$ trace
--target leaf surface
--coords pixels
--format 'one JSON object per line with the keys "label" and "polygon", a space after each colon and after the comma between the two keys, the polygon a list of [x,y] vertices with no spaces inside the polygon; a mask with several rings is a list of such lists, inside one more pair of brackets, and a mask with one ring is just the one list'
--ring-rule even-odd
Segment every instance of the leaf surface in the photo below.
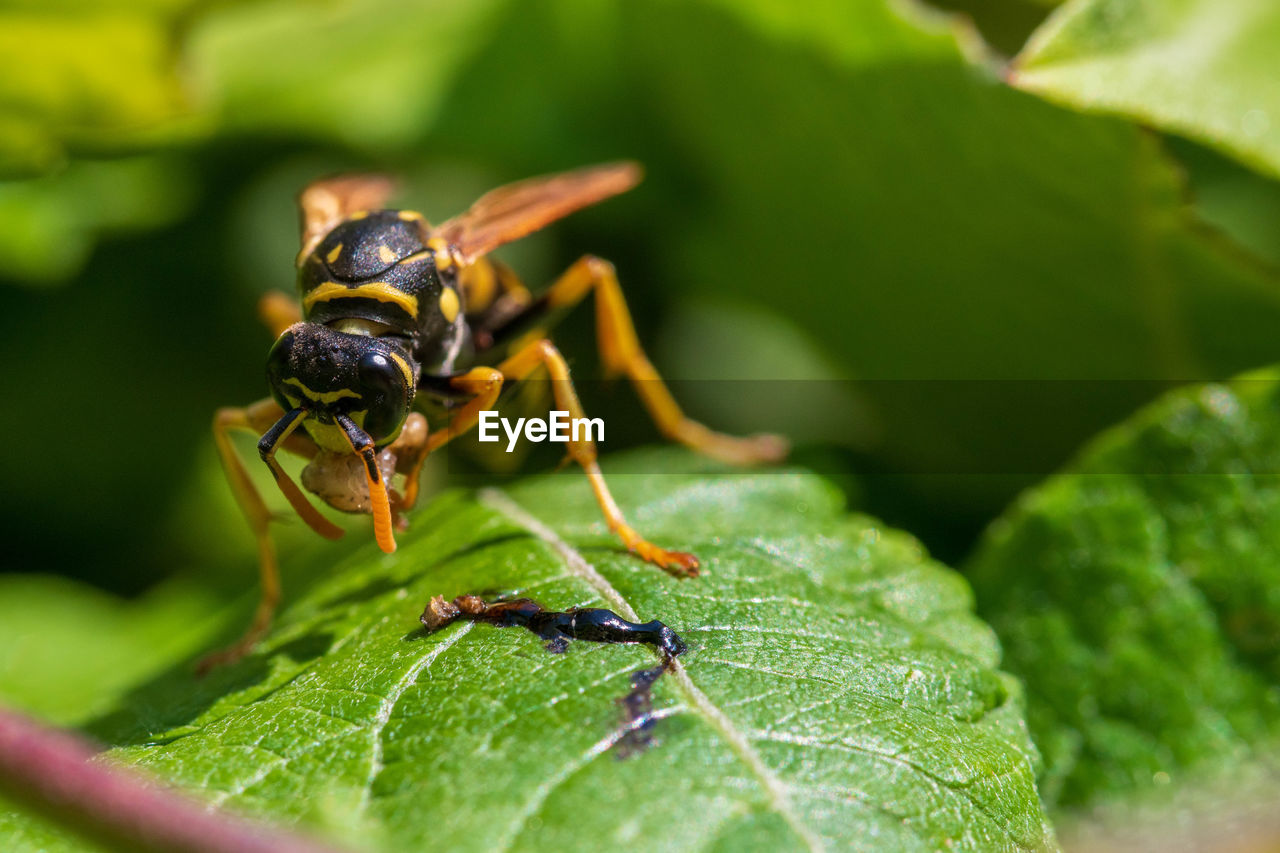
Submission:
{"label": "leaf surface", "polygon": [[1078,0],[1061,8],[1035,35],[1017,59],[1012,83],[1024,89],[1079,108],[1120,114],[1216,146],[1274,177],[1280,177],[1280,28],[1280,6],[1270,0]]}
{"label": "leaf surface", "polygon": [[60,724],[78,724],[109,709],[121,693],[207,645],[220,625],[210,614],[214,600],[204,589],[189,583],[170,583],[135,601],[127,601],[58,576],[0,575],[0,703]]}
{"label": "leaf surface", "polygon": [[[860,516],[847,516],[833,487],[801,471],[664,475],[654,471],[693,464],[672,454],[639,454],[612,467],[612,484],[636,524],[658,539],[699,553],[706,571],[697,581],[678,582],[619,550],[600,520],[587,487],[577,472],[547,476],[504,492],[448,493],[420,513],[393,557],[363,546],[330,569],[324,555],[311,567],[318,581],[305,593],[294,589],[278,627],[259,654],[200,683],[181,671],[137,691],[96,733],[119,745],[110,755],[202,792],[218,805],[313,826],[359,849],[594,849],[624,844],[652,849],[1035,849],[1054,844],[1034,788],[1034,761],[1014,682],[999,672],[993,634],[972,615],[970,591],[962,578],[928,559],[914,540]],[[624,761],[613,750],[629,673],[655,662],[648,648],[575,643],[565,655],[552,655],[527,631],[461,623],[425,636],[416,617],[431,594],[517,591],[555,607],[604,605],[627,617],[663,619],[691,644],[680,668],[656,684],[657,745]],[[39,829],[11,816],[0,821],[19,851],[52,842]]]}
{"label": "leaf surface", "polygon": [[1060,475],[1026,495],[992,528],[968,568],[984,611],[1005,645],[1007,663],[1028,685],[1029,720],[1047,765],[1042,792],[1048,802],[1071,807],[1181,779],[1200,763],[1245,762],[1280,726],[1280,414],[1280,386],[1274,371],[1172,393],[1096,441]]}

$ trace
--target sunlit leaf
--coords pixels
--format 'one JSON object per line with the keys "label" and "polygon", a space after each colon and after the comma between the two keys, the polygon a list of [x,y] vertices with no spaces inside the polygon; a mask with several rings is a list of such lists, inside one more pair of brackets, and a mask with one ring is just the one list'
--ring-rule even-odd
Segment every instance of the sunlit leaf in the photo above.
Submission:
{"label": "sunlit leaf", "polygon": [[1021,88],[1076,107],[1120,114],[1218,147],[1273,176],[1280,176],[1280,35],[1280,6],[1270,0],[1077,0],[1062,7],[1035,36],[1018,59],[1011,81]]}
{"label": "sunlit leaf", "polygon": [[356,3],[308,3],[295,0],[273,0],[264,3],[240,4],[212,11],[201,20],[188,46],[194,78],[226,132],[301,135],[341,141],[355,147],[379,149],[407,145],[421,136],[436,116],[437,105],[500,2],[495,1],[402,3],[395,0],[368,0]]}
{"label": "sunlit leaf", "polygon": [[41,575],[0,575],[0,703],[60,724],[80,723],[113,707],[123,692],[208,644],[220,623],[210,609],[214,600],[194,584],[171,584],[132,603],[63,578]]}
{"label": "sunlit leaf", "polygon": [[179,127],[190,109],[175,59],[177,43],[173,21],[159,9],[109,4],[85,4],[93,8],[66,8],[67,4],[42,5],[8,4],[0,13],[0,110],[6,116],[0,128],[0,176],[44,171],[64,157],[66,146],[88,143],[98,150],[126,144],[137,134],[155,134],[159,127]]}
{"label": "sunlit leaf", "polygon": [[[797,470],[666,476],[663,467],[692,464],[678,455],[642,454],[614,467],[613,485],[635,522],[657,539],[698,552],[706,570],[699,580],[676,581],[620,550],[600,520],[586,484],[576,472],[553,475],[504,492],[450,493],[419,514],[394,557],[365,546],[335,567],[317,562],[309,591],[291,590],[289,607],[260,653],[201,682],[182,670],[136,693],[94,730],[120,746],[110,752],[231,808],[316,826],[345,842],[369,849],[597,849],[622,843],[653,849],[1034,849],[1053,844],[1033,784],[1035,754],[1025,734],[1016,685],[996,669],[998,654],[990,631],[972,616],[969,589],[960,577],[926,558],[914,540],[863,517],[844,515],[832,487]],[[656,745],[624,761],[613,750],[630,672],[655,663],[648,648],[579,644],[553,656],[528,632],[463,623],[426,636],[416,618],[429,597],[487,590],[526,593],[551,606],[607,606],[626,616],[664,619],[690,643],[682,668],[656,684]],[[40,832],[10,815],[0,825],[16,851],[41,843]]]}

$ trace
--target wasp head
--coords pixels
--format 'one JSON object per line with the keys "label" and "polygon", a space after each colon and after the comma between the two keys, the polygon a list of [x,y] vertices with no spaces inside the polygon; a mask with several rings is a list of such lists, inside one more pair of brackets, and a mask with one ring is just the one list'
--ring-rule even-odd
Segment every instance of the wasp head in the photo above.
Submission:
{"label": "wasp head", "polygon": [[416,371],[408,347],[395,338],[349,333],[312,323],[299,323],[287,329],[271,348],[267,363],[267,376],[273,396],[285,411],[301,408],[308,412],[306,427],[323,447],[333,443],[324,439],[325,430],[312,428],[313,422],[332,426],[336,415],[343,415],[355,422],[379,445],[388,443],[397,436],[410,410],[416,384]]}

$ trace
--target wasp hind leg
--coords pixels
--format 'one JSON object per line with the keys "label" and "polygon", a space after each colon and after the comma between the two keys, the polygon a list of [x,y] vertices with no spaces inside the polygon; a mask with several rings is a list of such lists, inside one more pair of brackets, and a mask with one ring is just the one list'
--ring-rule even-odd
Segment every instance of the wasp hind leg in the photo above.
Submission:
{"label": "wasp hind leg", "polygon": [[[643,538],[626,520],[611,493],[598,464],[595,442],[588,438],[569,440],[569,456],[582,467],[590,482],[597,501],[609,527],[631,551],[673,575],[681,577],[695,577],[698,573],[699,560],[691,554],[661,548]],[[585,419],[585,415],[571,380],[567,363],[553,343],[545,338],[530,344],[500,364],[499,369],[505,376],[518,380],[527,376],[539,366],[545,367],[550,377],[557,408],[568,411],[571,419]]]}
{"label": "wasp hind leg", "polygon": [[[235,662],[249,653],[269,628],[280,599],[281,588],[277,556],[269,529],[273,516],[251,478],[232,441],[231,433],[236,430],[252,432],[259,435],[272,432],[286,414],[272,399],[266,399],[242,408],[223,408],[216,413],[213,424],[214,439],[226,476],[238,503],[257,540],[261,592],[260,599],[249,627],[242,637],[230,646],[205,657],[197,664],[197,671],[202,674],[217,666]],[[318,450],[306,436],[292,432],[297,424],[295,420],[284,426],[264,457],[270,457],[269,465],[293,504],[293,499],[283,482],[292,483],[274,460],[275,449],[282,447],[303,457],[313,457]],[[319,531],[326,535],[341,534],[341,530],[320,516],[320,521],[329,527]]]}
{"label": "wasp hind leg", "polygon": [[[572,419],[586,418],[571,381],[567,364],[550,339],[539,339],[523,348],[494,368],[478,367],[450,379],[451,389],[473,397],[453,416],[444,431],[432,434],[427,443],[429,452],[475,427],[481,412],[493,408],[505,382],[523,380],[539,367],[545,367],[550,375],[555,403],[558,408],[569,412]],[[692,577],[698,574],[698,559],[691,554],[662,548],[646,540],[628,523],[609,490],[597,461],[595,443],[588,438],[569,441],[569,456],[582,467],[590,482],[597,501],[609,527],[630,551],[677,577]]]}
{"label": "wasp hind leg", "polygon": [[790,446],[782,436],[767,434],[739,437],[717,432],[686,416],[641,347],[613,264],[593,256],[585,256],[576,262],[536,301],[521,315],[514,318],[494,337],[508,337],[506,328],[521,329],[527,325],[536,325],[542,315],[553,315],[577,305],[591,290],[595,292],[598,347],[605,370],[612,375],[626,375],[659,431],[668,438],[706,455],[735,465],[753,465],[779,461],[787,455]]}

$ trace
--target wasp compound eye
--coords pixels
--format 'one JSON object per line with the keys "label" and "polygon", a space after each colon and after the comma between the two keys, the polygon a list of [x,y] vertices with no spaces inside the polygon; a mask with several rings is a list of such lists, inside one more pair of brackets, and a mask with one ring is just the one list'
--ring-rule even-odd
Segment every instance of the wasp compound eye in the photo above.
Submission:
{"label": "wasp compound eye", "polygon": [[408,372],[392,356],[372,349],[359,358],[357,369],[361,402],[368,407],[363,427],[377,443],[394,436],[399,430],[407,416],[413,392]]}

